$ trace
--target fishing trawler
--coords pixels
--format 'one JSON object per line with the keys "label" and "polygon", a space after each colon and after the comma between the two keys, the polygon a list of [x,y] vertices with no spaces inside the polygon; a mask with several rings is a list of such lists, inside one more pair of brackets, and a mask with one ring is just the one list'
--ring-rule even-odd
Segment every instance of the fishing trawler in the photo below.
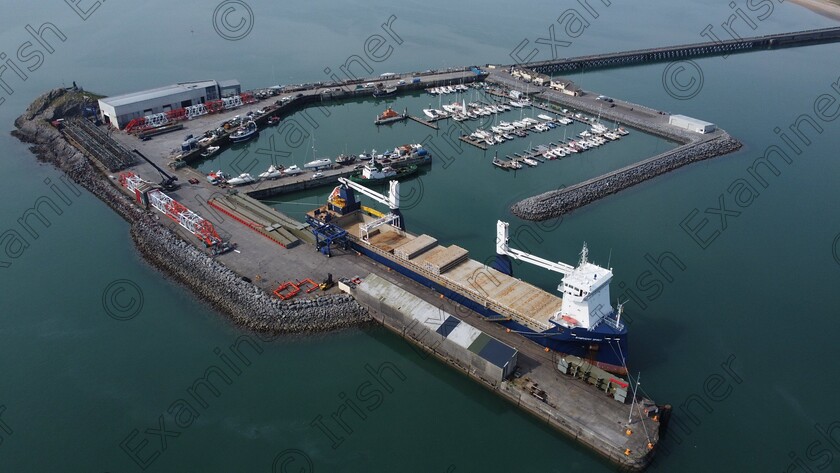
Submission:
{"label": "fishing trawler", "polygon": [[257,136],[258,132],[258,128],[256,124],[253,120],[249,120],[246,125],[241,127],[235,131],[230,135],[230,141],[233,143],[240,143],[249,141]]}
{"label": "fishing trawler", "polygon": [[351,175],[349,179],[355,182],[372,185],[391,180],[398,180],[416,174],[419,168],[414,164],[398,168],[378,163],[375,157],[365,164],[363,169]]}

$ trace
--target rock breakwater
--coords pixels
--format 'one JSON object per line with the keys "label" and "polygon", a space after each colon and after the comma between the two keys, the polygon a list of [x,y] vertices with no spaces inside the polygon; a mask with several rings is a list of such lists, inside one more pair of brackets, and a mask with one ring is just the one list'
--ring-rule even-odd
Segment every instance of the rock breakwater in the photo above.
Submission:
{"label": "rock breakwater", "polygon": [[151,264],[188,287],[201,298],[230,317],[236,323],[256,331],[274,333],[298,333],[335,330],[371,321],[367,311],[348,295],[328,295],[307,299],[280,301],[253,284],[244,280],[237,274],[183,239],[157,220],[152,213],[138,207],[76,149],[70,145],[50,122],[60,118],[69,118],[78,114],[82,97],[74,97],[74,92],[56,88],[36,99],[22,116],[15,121],[16,130],[11,133],[22,141],[31,144],[31,151],[42,161],[51,163],[110,207],[131,224],[131,235],[138,250]]}
{"label": "rock breakwater", "polygon": [[538,221],[558,217],[578,208],[647,180],[691,163],[720,156],[735,151],[743,145],[725,132],[717,137],[707,140],[690,143],[650,158],[564,189],[556,190],[530,197],[518,202],[511,207],[512,214],[524,219]]}

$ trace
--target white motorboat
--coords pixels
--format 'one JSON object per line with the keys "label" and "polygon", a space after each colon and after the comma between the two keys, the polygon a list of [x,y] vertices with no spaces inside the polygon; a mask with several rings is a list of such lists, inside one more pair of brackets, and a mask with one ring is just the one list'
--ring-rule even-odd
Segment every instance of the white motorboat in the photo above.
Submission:
{"label": "white motorboat", "polygon": [[311,169],[319,169],[317,168],[327,167],[332,165],[332,161],[326,157],[321,159],[317,159],[304,164],[304,168]]}
{"label": "white motorboat", "polygon": [[218,146],[208,146],[205,151],[201,153],[202,158],[207,158],[212,156],[219,151],[220,147]]}
{"label": "white motorboat", "polygon": [[227,180],[227,183],[232,186],[238,186],[248,184],[255,182],[255,179],[248,173],[243,173],[238,176]]}
{"label": "white motorboat", "polygon": [[276,167],[275,165],[271,165],[266,172],[261,173],[258,177],[261,179],[276,179],[282,177],[283,173],[281,168]]}
{"label": "white motorboat", "polygon": [[283,168],[282,174],[285,175],[291,176],[292,175],[298,175],[303,173],[304,171],[301,169],[296,165],[292,165],[288,167],[284,169]]}

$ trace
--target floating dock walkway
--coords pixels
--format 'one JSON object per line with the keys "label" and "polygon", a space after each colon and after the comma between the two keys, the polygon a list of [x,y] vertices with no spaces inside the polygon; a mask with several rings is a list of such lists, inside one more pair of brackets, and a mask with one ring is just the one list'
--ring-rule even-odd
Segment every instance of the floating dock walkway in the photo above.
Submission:
{"label": "floating dock walkway", "polygon": [[433,129],[437,130],[439,129],[438,125],[434,122],[420,118],[415,116],[410,115],[407,117],[411,120],[429,127]]}

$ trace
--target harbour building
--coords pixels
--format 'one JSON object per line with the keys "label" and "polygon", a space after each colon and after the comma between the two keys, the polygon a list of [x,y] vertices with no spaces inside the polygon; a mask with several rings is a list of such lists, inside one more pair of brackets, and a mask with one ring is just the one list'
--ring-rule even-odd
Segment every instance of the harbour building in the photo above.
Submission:
{"label": "harbour building", "polygon": [[117,128],[122,129],[132,120],[146,116],[168,112],[232,96],[241,95],[241,84],[236,80],[217,81],[212,79],[204,81],[184,82],[146,90],[108,97],[99,100],[99,107],[102,119]]}

